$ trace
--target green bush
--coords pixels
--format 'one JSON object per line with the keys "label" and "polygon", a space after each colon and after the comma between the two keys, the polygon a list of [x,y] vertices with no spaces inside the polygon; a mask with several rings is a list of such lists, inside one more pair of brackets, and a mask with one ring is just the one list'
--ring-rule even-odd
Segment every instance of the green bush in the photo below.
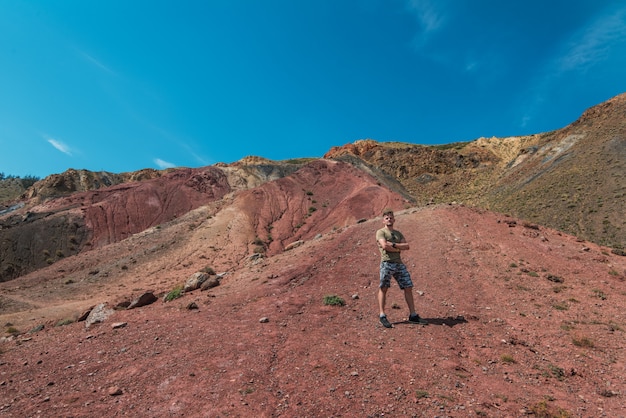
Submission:
{"label": "green bush", "polygon": [[336,295],[329,295],[325,296],[323,301],[324,305],[333,306],[344,306],[345,304],[345,300],[340,297]]}
{"label": "green bush", "polygon": [[209,266],[206,266],[199,271],[206,273],[210,275],[215,275],[215,272],[213,268]]}
{"label": "green bush", "polygon": [[183,292],[183,287],[184,286],[180,285],[171,290],[164,298],[165,302],[167,302],[172,301],[183,296],[184,290]]}

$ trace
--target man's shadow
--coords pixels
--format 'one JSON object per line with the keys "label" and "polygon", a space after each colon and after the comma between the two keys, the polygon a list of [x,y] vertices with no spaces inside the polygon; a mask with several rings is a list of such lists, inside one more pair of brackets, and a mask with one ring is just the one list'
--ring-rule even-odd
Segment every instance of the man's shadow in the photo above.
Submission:
{"label": "man's shadow", "polygon": [[[463,315],[459,315],[455,317],[450,316],[445,318],[422,318],[429,323],[427,324],[423,324],[423,326],[430,325],[438,325],[440,326],[445,325],[451,327],[468,322]],[[393,324],[405,324],[418,325],[407,320],[403,321],[396,322]]]}

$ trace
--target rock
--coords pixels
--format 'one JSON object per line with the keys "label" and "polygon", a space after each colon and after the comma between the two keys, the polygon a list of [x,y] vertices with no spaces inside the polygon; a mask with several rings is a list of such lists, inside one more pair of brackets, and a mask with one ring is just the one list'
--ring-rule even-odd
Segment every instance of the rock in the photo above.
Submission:
{"label": "rock", "polygon": [[189,310],[195,310],[199,309],[198,305],[194,302],[190,302],[187,306],[186,309]]}
{"label": "rock", "polygon": [[127,309],[129,305],[130,307],[131,302],[129,301],[121,301],[123,302],[119,302],[115,307],[115,309]]}
{"label": "rock", "polygon": [[219,286],[220,282],[218,276],[214,276],[209,278],[203,283],[201,287],[201,291],[203,291]]}
{"label": "rock", "polygon": [[203,283],[209,279],[209,274],[204,272],[196,272],[189,277],[184,285],[184,291],[187,292],[195,290],[201,287]]}
{"label": "rock", "polygon": [[45,325],[41,324],[36,326],[29,331],[30,334],[35,333],[40,331],[44,329],[45,327]]}
{"label": "rock", "polygon": [[85,321],[85,327],[88,328],[95,323],[99,323],[103,322],[114,313],[114,310],[107,308],[106,304],[103,303],[96,306],[89,314]]}
{"label": "rock", "polygon": [[118,396],[123,394],[123,393],[122,389],[116,386],[113,386],[108,389],[108,394],[111,396]]}
{"label": "rock", "polygon": [[157,301],[159,299],[151,292],[146,292],[136,299],[131,302],[127,309],[131,309],[140,307],[148,305],[153,303]]}
{"label": "rock", "polygon": [[287,251],[291,250],[300,246],[304,244],[304,241],[302,240],[298,240],[286,246],[284,250]]}
{"label": "rock", "polygon": [[267,317],[263,317],[259,319],[259,322],[262,323],[267,323],[269,322],[269,318]]}
{"label": "rock", "polygon": [[112,324],[112,328],[115,329],[123,328],[127,326],[127,323],[125,322],[117,322],[119,323],[114,323]]}
{"label": "rock", "polygon": [[81,322],[86,320],[91,312],[94,308],[94,306],[92,306],[85,311],[78,317],[77,322]]}

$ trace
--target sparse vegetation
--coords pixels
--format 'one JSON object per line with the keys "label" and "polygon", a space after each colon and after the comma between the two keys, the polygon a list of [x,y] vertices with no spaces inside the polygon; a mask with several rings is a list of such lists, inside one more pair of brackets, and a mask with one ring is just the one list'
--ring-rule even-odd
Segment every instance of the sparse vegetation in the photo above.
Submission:
{"label": "sparse vegetation", "polygon": [[516,362],[512,355],[508,354],[503,354],[500,359],[504,363],[512,364]]}
{"label": "sparse vegetation", "polygon": [[324,305],[331,306],[344,306],[346,301],[342,298],[336,295],[325,295],[323,301]]}
{"label": "sparse vegetation", "polygon": [[74,321],[71,319],[65,319],[58,321],[55,326],[58,327],[68,325],[73,323]]}
{"label": "sparse vegetation", "polygon": [[9,325],[6,330],[6,333],[13,335],[17,335],[20,334],[20,331],[16,328],[11,325]]}
{"label": "sparse vegetation", "polygon": [[563,369],[555,365],[549,363],[547,373],[547,377],[553,377],[560,381],[564,380],[565,378],[565,373]]}
{"label": "sparse vegetation", "polygon": [[174,300],[183,296],[184,290],[183,292],[183,287],[184,286],[181,285],[177,286],[169,292],[167,294],[164,299],[165,302],[169,302]]}
{"label": "sparse vegetation", "polygon": [[529,408],[531,413],[537,418],[568,418],[572,415],[567,411],[563,409],[559,408],[555,408],[549,405],[545,399],[536,403]]}
{"label": "sparse vegetation", "polygon": [[423,390],[417,390],[416,392],[416,396],[418,399],[427,398],[430,396],[428,392]]}
{"label": "sparse vegetation", "polygon": [[574,337],[572,338],[572,342],[575,346],[583,348],[591,348],[595,347],[593,341],[589,338],[585,336],[582,336],[578,337]]}
{"label": "sparse vegetation", "polygon": [[205,266],[199,271],[206,273],[210,275],[215,275],[215,272],[213,268],[209,266]]}

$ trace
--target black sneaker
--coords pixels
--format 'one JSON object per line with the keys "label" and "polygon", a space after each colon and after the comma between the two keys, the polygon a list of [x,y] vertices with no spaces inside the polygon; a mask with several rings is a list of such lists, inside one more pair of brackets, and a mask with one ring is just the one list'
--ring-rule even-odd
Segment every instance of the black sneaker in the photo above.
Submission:
{"label": "black sneaker", "polygon": [[391,328],[393,327],[391,323],[388,320],[386,316],[380,316],[379,318],[382,325],[387,328]]}
{"label": "black sneaker", "polygon": [[417,314],[414,314],[409,316],[408,321],[412,323],[423,325],[428,325],[428,322],[422,318]]}

